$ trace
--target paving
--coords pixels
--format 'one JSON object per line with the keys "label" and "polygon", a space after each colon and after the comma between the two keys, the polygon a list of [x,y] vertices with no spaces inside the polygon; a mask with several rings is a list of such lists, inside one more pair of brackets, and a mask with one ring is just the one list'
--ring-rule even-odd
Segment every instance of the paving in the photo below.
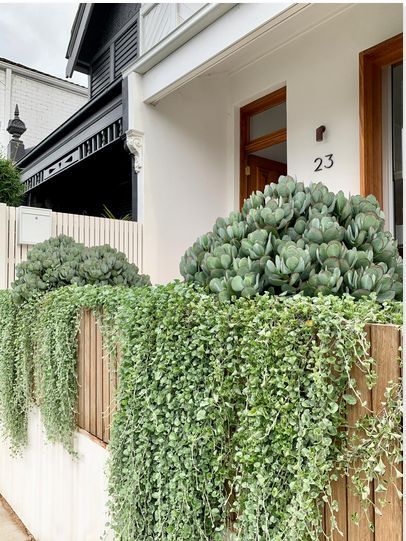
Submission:
{"label": "paving", "polygon": [[33,537],[26,530],[21,522],[5,501],[0,497],[0,541],[34,541]]}

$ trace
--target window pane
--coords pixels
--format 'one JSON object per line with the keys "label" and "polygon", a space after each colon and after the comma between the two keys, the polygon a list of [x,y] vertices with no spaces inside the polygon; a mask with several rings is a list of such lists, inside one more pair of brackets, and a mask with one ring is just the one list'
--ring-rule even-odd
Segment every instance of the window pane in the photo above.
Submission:
{"label": "window pane", "polygon": [[250,119],[250,140],[252,140],[275,131],[286,127],[286,102],[281,103],[281,104],[254,115]]}
{"label": "window pane", "polygon": [[278,144],[272,146],[253,153],[253,155],[271,160],[285,164],[287,163],[287,142],[282,143]]}

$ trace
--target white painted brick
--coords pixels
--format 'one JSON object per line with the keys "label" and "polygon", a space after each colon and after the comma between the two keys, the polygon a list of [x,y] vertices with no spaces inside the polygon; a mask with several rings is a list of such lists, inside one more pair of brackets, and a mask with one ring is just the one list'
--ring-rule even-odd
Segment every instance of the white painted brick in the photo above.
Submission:
{"label": "white painted brick", "polygon": [[15,104],[19,105],[21,119],[25,122],[27,129],[22,138],[26,148],[34,146],[52,132],[86,103],[88,97],[81,93],[73,84],[71,92],[53,84],[51,78],[48,83],[16,73],[12,73],[11,96],[11,102],[12,112],[5,111],[5,70],[0,67],[0,154],[6,148],[10,137],[6,130],[7,125],[14,112]]}

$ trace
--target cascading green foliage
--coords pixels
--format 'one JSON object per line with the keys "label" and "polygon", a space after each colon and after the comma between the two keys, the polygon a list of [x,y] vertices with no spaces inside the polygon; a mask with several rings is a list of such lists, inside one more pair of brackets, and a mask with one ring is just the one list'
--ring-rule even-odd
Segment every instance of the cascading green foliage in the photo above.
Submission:
{"label": "cascading green foliage", "polygon": [[10,440],[12,450],[15,451],[27,442],[27,415],[32,399],[32,391],[33,372],[32,365],[33,343],[33,328],[31,324],[36,308],[36,299],[32,297],[32,302],[19,307],[14,303],[9,290],[0,290],[0,407],[2,427]]}
{"label": "cascading green foliage", "polygon": [[117,312],[121,297],[125,291],[132,291],[138,289],[106,286],[101,287],[89,286],[80,287],[70,286],[57,289],[46,294],[31,295],[30,300],[18,305],[14,301],[13,291],[0,289],[0,417],[2,428],[9,441],[14,452],[20,451],[26,442],[27,433],[27,416],[32,405],[36,403],[40,408],[47,436],[50,441],[62,443],[69,451],[73,452],[73,434],[75,427],[75,417],[77,410],[77,341],[81,312],[85,308],[91,309],[98,313],[104,307],[103,328],[108,339],[111,333],[110,342],[117,330],[111,323],[113,315]]}
{"label": "cascading green foliage", "polygon": [[44,292],[71,284],[82,285],[88,284],[101,285],[141,286],[150,284],[149,277],[139,274],[137,267],[129,262],[124,254],[107,245],[88,248],[63,234],[36,245],[28,252],[27,261],[18,264],[16,268],[17,279],[12,285],[15,301],[19,303],[29,299],[36,292]]}
{"label": "cascading green foliage", "polygon": [[[394,313],[401,304],[384,304],[383,312],[376,301],[349,297],[284,297],[257,296],[253,299],[240,299],[234,303],[219,303],[216,297],[183,285],[173,285],[137,293],[127,299],[117,315],[116,324],[122,330],[121,361],[119,370],[118,409],[114,416],[111,436],[110,487],[112,522],[118,541],[148,541],[224,540],[225,531],[231,519],[238,538],[248,541],[315,541],[322,532],[321,509],[327,499],[334,510],[329,481],[333,468],[341,475],[351,469],[356,477],[361,471],[369,473],[362,491],[371,479],[379,477],[379,463],[386,457],[395,465],[402,460],[399,442],[401,406],[392,402],[390,430],[381,421],[372,441],[367,438],[361,452],[348,437],[345,414],[348,406],[357,401],[353,380],[349,376],[352,365],[356,362],[372,383],[371,362],[365,355],[367,348],[364,326],[367,321],[401,321]],[[366,409],[364,422],[373,423]],[[332,532],[325,532],[329,540]]]}
{"label": "cascading green foliage", "polygon": [[231,212],[228,218],[218,218],[212,231],[202,236],[187,250],[180,263],[180,272],[187,282],[196,282],[225,300],[234,297],[251,297],[258,293],[268,292],[278,295],[294,294],[301,292],[308,296],[316,296],[320,293],[338,295],[348,293],[357,299],[375,294],[378,302],[393,299],[402,300],[402,261],[398,253],[397,244],[390,233],[384,231],[384,216],[375,197],[353,196],[347,199],[341,191],[336,195],[320,182],[307,187],[290,177],[280,177],[279,182],[266,186],[263,193],[258,191],[245,200],[242,212]]}
{"label": "cascading green foliage", "polygon": [[325,500],[335,509],[330,487],[331,473],[351,475],[364,506],[368,505],[366,488],[373,478],[383,500],[388,485],[382,483],[383,465],[388,459],[395,476],[401,457],[399,382],[394,382],[381,415],[373,418],[367,409],[359,422],[366,435],[361,445],[347,434],[346,411],[359,399],[350,372],[354,363],[364,372],[368,382],[373,385],[373,362],[365,356],[368,346],[364,328],[367,321],[401,324],[401,304],[393,301],[378,304],[374,299],[330,296],[311,298],[299,295],[289,297],[263,296],[226,303],[192,285],[173,283],[166,286],[138,288],[99,287],[91,286],[61,288],[16,307],[9,291],[0,292],[0,418],[8,436],[16,438],[16,446],[25,442],[26,416],[31,403],[29,379],[35,378],[35,397],[42,412],[48,436],[71,449],[77,391],[76,368],[76,340],[81,307],[103,313],[102,330],[111,345],[118,341],[121,353],[117,405],[111,431],[109,473],[111,525],[118,541],[224,541],[225,531],[231,524],[243,541],[315,541],[322,532],[321,510]]}

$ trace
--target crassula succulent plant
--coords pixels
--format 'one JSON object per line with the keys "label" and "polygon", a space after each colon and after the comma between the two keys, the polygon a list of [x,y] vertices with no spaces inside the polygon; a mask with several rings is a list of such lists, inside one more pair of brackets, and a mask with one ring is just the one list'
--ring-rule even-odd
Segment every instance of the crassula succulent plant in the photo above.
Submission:
{"label": "crassula succulent plant", "polygon": [[390,233],[384,231],[384,216],[375,197],[351,196],[347,198],[341,191],[336,195],[321,183],[306,186],[289,176],[281,176],[278,182],[266,186],[263,192],[255,192],[245,201],[241,212],[231,212],[228,218],[218,218],[212,231],[202,236],[189,248],[181,259],[180,270],[186,281],[200,284],[223,299],[242,296],[247,297],[266,292],[279,295],[295,294],[301,292],[306,295],[330,294],[339,295],[348,293],[357,298],[374,294],[379,302],[402,298],[402,260],[399,255],[396,241]]}
{"label": "crassula succulent plant", "polygon": [[34,246],[27,254],[27,261],[18,264],[16,268],[17,277],[12,286],[14,299],[18,304],[28,299],[37,292],[44,292],[64,286],[73,284],[80,285],[90,284],[105,285],[141,286],[150,284],[149,276],[139,275],[137,267],[129,262],[124,254],[107,245],[88,248],[67,236],[61,235]]}

